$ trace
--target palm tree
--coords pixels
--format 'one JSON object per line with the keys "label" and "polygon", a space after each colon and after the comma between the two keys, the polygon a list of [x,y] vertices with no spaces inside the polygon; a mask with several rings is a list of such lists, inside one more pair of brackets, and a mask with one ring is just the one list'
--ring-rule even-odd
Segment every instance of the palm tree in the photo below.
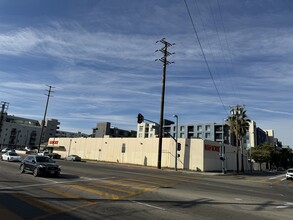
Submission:
{"label": "palm tree", "polygon": [[[247,118],[246,111],[243,106],[238,105],[231,108],[231,115],[229,116],[227,120],[226,120],[230,127],[230,134],[231,134],[235,134],[236,142],[236,161],[237,173],[239,173],[239,151],[241,148],[241,158],[242,172],[244,172],[243,150],[243,139],[245,136],[249,128],[249,125],[250,119]],[[231,135],[230,136],[230,143],[232,143],[231,140]]]}

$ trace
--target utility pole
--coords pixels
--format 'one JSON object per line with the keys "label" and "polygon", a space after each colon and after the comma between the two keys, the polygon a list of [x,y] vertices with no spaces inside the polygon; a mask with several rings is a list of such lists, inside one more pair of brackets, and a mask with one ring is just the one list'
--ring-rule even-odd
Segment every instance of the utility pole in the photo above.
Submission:
{"label": "utility pole", "polygon": [[[0,136],[1,138],[2,128],[2,127],[4,119],[4,114],[7,112],[9,104],[10,103],[2,101],[1,103],[1,107],[0,120]],[[2,144],[0,142],[0,148]]]}
{"label": "utility pole", "polygon": [[48,91],[48,94],[45,94],[47,97],[46,105],[43,119],[41,125],[41,131],[38,147],[38,152],[40,152],[40,148],[43,134],[44,126],[45,126],[45,122],[47,111],[49,101],[50,95],[51,97],[51,92],[54,92],[50,90],[54,87],[50,86],[47,86],[49,87],[49,90],[45,90]]}
{"label": "utility pole", "polygon": [[166,38],[162,38],[162,39],[156,42],[156,43],[161,42],[164,46],[160,49],[156,51],[159,51],[161,52],[165,55],[163,57],[159,59],[163,63],[162,82],[162,87],[161,104],[160,121],[159,138],[158,155],[158,159],[157,168],[160,169],[161,169],[162,147],[163,127],[164,125],[164,107],[165,89],[165,85],[166,71],[166,67],[169,63],[170,64],[175,62],[171,62],[167,61],[167,56],[173,55],[175,53],[171,53],[167,51],[168,48],[176,44],[171,44],[164,39]]}

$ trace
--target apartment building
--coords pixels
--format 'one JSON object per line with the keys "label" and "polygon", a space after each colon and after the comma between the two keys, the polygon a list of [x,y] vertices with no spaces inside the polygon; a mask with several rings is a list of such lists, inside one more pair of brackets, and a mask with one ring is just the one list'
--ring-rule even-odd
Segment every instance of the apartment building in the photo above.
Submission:
{"label": "apartment building", "polygon": [[95,128],[93,128],[92,137],[102,137],[106,136],[113,137],[136,137],[137,133],[137,132],[132,130],[128,130],[120,129],[116,127],[111,127],[111,123],[109,122],[98,122]]}
{"label": "apartment building", "polygon": [[[1,112],[1,119],[0,142],[0,147],[2,148],[7,147],[16,148],[33,147],[38,146],[40,140],[41,130],[42,129],[41,125],[41,121],[20,117],[15,116],[13,115],[9,115],[5,112]],[[43,136],[40,143],[48,142],[49,138],[55,136],[57,129],[59,129],[58,125],[61,124],[55,119],[50,119],[45,121],[45,126],[43,130]]]}

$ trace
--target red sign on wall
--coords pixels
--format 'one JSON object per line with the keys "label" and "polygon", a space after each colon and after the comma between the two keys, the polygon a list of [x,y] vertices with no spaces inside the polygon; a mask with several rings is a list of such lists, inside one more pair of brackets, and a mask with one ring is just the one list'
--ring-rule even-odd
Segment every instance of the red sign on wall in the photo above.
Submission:
{"label": "red sign on wall", "polygon": [[53,144],[58,144],[58,141],[49,141],[49,144],[55,145]]}
{"label": "red sign on wall", "polygon": [[220,152],[220,147],[218,146],[214,146],[207,144],[203,145],[205,146],[205,150],[210,151],[215,151]]}

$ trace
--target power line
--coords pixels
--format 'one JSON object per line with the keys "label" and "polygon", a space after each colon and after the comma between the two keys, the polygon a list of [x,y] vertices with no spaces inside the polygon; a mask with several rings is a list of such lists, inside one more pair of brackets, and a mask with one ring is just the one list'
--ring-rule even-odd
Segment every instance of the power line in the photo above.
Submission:
{"label": "power line", "polygon": [[[231,52],[227,37],[227,33],[223,20],[223,18],[221,6],[218,0],[217,0],[217,4],[218,6],[219,12],[221,19],[220,18],[224,34],[225,41],[227,46],[227,49],[229,56],[228,55],[231,64],[231,68],[232,72],[236,73],[232,59]],[[240,98],[241,100],[240,94],[238,88],[238,86],[235,86],[233,81],[233,83],[229,83],[233,86],[234,91],[237,93],[237,98]],[[236,82],[237,84],[237,81]]]}
{"label": "power line", "polygon": [[218,89],[216,85],[211,71],[208,63],[202,46],[197,32],[191,15],[189,8],[187,4],[186,0],[184,0],[188,14],[190,18],[193,28],[195,34],[197,39],[203,56],[209,73],[211,78],[213,82],[213,84],[215,88],[219,98],[221,102],[225,112],[226,112],[227,115],[229,115],[225,106],[221,97]]}

